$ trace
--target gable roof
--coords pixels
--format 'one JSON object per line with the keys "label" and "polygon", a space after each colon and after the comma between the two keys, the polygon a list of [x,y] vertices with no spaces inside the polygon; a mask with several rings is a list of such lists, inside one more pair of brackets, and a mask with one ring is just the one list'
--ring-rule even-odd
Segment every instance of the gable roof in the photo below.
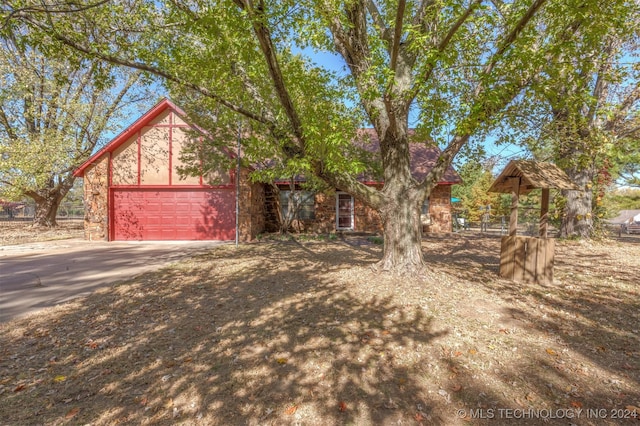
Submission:
{"label": "gable roof", "polygon": [[[83,177],[86,169],[107,153],[114,151],[149,123],[167,110],[171,110],[187,122],[186,113],[167,98],[164,98],[154,106],[77,168],[73,175],[77,177]],[[435,165],[442,151],[437,146],[418,142],[409,143],[411,173],[416,180],[421,181]],[[373,153],[379,152],[380,142],[376,131],[371,128],[359,130],[359,142],[361,148]],[[453,167],[449,166],[439,184],[452,184],[461,183],[462,180]],[[359,180],[369,183],[383,183],[381,179],[359,176]],[[235,153],[228,150],[227,154],[235,159]],[[296,177],[295,181],[304,181],[304,177]],[[205,130],[195,127],[204,134],[209,135]],[[276,183],[289,182],[286,180],[276,180]],[[415,133],[410,129],[410,137]]]}
{"label": "gable roof", "polygon": [[[423,180],[435,165],[442,152],[435,143],[430,143],[413,141],[409,143],[410,163],[410,167],[413,178],[419,181]],[[377,132],[372,128],[366,128],[359,131],[362,143],[361,147],[370,152],[380,152],[380,141]],[[462,180],[451,164],[446,170],[439,184],[454,184],[461,183]],[[415,132],[410,128],[409,133],[410,140],[414,137]]]}
{"label": "gable roof", "polygon": [[102,148],[94,154],[74,171],[74,177],[83,177],[86,169],[97,161],[101,157],[108,152],[112,152],[128,140],[145,126],[167,110],[171,110],[177,114],[184,120],[186,116],[183,110],[178,107],[166,98],[164,98],[118,135]]}
{"label": "gable roof", "polygon": [[579,189],[568,177],[565,172],[558,168],[555,164],[530,160],[511,160],[489,188],[488,192],[510,193],[512,188],[508,178],[516,177],[520,179],[520,185],[519,192],[524,195],[536,188],[549,188],[571,190],[575,190]]}
{"label": "gable roof", "polygon": [[[434,144],[430,144],[415,141],[409,143],[410,161],[410,167],[413,178],[419,181],[423,180],[435,165],[442,151]],[[353,143],[360,148],[379,157],[380,147],[380,141],[376,131],[372,128],[364,128],[358,130],[358,139]],[[462,179],[450,164],[446,170],[444,175],[438,184],[445,185],[449,185],[461,183]],[[369,173],[363,173],[356,178],[360,181],[369,184],[383,184],[384,180],[380,177],[373,176]],[[293,179],[297,182],[305,182],[304,176],[297,176]],[[280,184],[289,183],[289,179],[284,178],[275,181]],[[414,136],[415,132],[409,129],[409,134],[410,138]]]}
{"label": "gable roof", "polygon": [[618,224],[629,223],[635,220],[640,220],[635,218],[640,216],[640,210],[621,210],[618,215],[614,218],[605,221],[612,224]]}

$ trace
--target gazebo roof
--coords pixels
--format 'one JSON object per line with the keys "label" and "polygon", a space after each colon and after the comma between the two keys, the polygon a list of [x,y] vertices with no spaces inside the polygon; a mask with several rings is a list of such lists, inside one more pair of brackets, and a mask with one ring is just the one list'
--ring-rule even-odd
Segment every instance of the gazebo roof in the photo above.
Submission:
{"label": "gazebo roof", "polygon": [[558,168],[555,164],[530,160],[512,160],[507,165],[494,182],[488,191],[491,192],[510,193],[512,189],[511,183],[509,179],[515,177],[520,178],[520,182],[519,193],[524,195],[536,188],[551,188],[558,189],[575,190],[579,189],[568,177],[565,172]]}

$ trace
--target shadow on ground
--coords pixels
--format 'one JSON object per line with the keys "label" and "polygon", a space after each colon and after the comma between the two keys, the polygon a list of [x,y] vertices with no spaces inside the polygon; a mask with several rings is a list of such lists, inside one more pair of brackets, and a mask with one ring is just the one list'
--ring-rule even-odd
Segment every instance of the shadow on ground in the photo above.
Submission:
{"label": "shadow on ground", "polygon": [[[494,391],[502,387],[506,390],[509,385],[521,390],[505,403],[478,399],[478,407],[493,408],[493,415],[503,423],[522,424],[523,420],[535,424],[543,419],[526,417],[539,415],[541,410],[548,410],[560,418],[548,419],[561,424],[615,424],[640,421],[640,263],[633,240],[599,243],[560,242],[556,249],[555,282],[550,285],[518,283],[496,278],[499,268],[500,239],[480,236],[468,236],[441,240],[426,239],[427,257],[436,268],[448,268],[450,274],[484,288],[494,299],[493,307],[475,306],[471,311],[484,311],[495,316],[494,331],[497,337],[493,344],[525,354],[507,365],[497,362],[494,369],[496,382],[502,382],[505,386],[494,386]],[[486,379],[467,387],[468,395],[461,398],[467,402],[472,395],[486,393],[488,389]],[[500,407],[522,409],[522,418],[513,418],[514,413],[499,412]],[[539,336],[534,341],[519,336]],[[428,250],[431,243],[441,251]],[[499,418],[501,414],[511,414],[511,418]]]}
{"label": "shadow on ground", "polygon": [[375,259],[368,248],[358,251],[344,244],[333,244],[328,252],[293,243],[279,243],[265,251],[264,245],[222,249],[155,274],[147,275],[129,285],[121,285],[78,302],[65,311],[13,324],[14,330],[4,330],[3,349],[0,367],[3,379],[13,386],[2,397],[4,406],[21,404],[5,421],[23,423],[60,422],[70,418],[80,423],[172,423],[182,421],[205,424],[274,423],[305,417],[310,424],[338,424],[361,421],[373,424],[384,424],[415,413],[437,419],[429,398],[415,379],[421,367],[421,358],[396,360],[396,347],[422,348],[448,332],[433,330],[432,319],[421,310],[397,305],[388,297],[359,300],[336,278],[357,265],[368,265]]}
{"label": "shadow on ground", "polygon": [[[3,421],[16,424],[272,424],[540,424],[540,419],[510,417],[504,410],[565,410],[564,418],[547,418],[550,424],[567,424],[569,410],[606,409],[607,419],[582,417],[570,419],[574,424],[619,424],[611,419],[612,410],[640,404],[638,319],[639,297],[626,279],[639,280],[620,269],[607,285],[607,270],[624,266],[615,260],[563,247],[558,251],[557,285],[546,287],[513,283],[496,278],[499,250],[497,238],[427,239],[423,247],[435,273],[414,279],[377,275],[368,267],[380,258],[380,247],[365,244],[288,242],[217,248],[209,253],[36,316],[7,324],[0,331],[0,411],[5,413]],[[579,276],[572,268],[581,261]],[[611,261],[604,270],[596,266]]]}

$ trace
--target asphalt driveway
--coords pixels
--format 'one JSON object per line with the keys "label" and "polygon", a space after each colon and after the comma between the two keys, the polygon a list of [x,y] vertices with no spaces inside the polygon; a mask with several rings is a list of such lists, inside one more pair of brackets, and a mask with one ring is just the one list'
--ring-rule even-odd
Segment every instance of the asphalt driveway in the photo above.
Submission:
{"label": "asphalt driveway", "polygon": [[56,305],[80,296],[88,295],[96,289],[148,271],[154,270],[217,245],[228,243],[206,241],[184,242],[92,242],[79,239],[9,246],[0,246],[0,322],[4,322],[44,308]]}

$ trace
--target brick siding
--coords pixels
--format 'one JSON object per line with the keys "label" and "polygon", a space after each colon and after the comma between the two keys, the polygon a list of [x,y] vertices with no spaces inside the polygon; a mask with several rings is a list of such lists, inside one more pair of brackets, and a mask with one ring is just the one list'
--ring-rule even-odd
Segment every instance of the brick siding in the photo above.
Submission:
{"label": "brick siding", "polygon": [[429,211],[431,219],[431,224],[425,227],[425,231],[429,233],[447,233],[452,232],[451,199],[451,185],[438,185],[433,190],[429,198]]}

